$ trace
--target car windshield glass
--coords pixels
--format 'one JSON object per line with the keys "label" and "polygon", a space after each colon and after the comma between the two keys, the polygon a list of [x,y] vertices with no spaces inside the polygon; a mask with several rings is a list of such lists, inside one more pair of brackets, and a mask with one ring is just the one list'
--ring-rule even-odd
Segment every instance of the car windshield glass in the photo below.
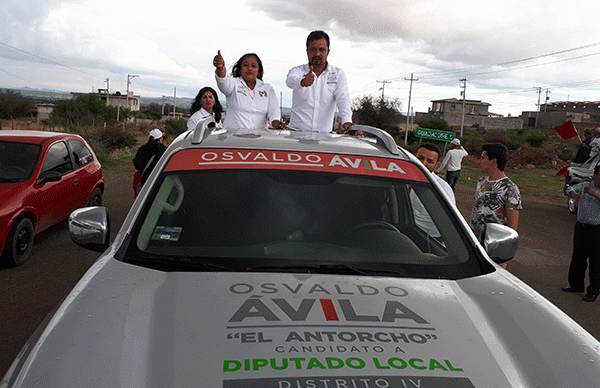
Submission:
{"label": "car windshield glass", "polygon": [[241,271],[373,274],[443,278],[457,278],[479,275],[490,269],[469,247],[455,218],[430,183],[370,176],[308,171],[248,169],[178,171],[164,174],[155,186],[135,226],[125,258],[138,265],[158,266],[163,269],[182,270],[184,263],[186,270],[207,271],[206,262],[231,270]]}
{"label": "car windshield glass", "polygon": [[35,170],[41,150],[41,146],[36,144],[8,141],[0,141],[0,183],[23,182],[29,179]]}

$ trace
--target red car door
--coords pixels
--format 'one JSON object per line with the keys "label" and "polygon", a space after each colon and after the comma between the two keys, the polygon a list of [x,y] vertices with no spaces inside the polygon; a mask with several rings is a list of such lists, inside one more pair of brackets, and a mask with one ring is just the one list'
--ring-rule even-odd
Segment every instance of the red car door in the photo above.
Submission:
{"label": "red car door", "polygon": [[46,173],[51,172],[59,172],[63,177],[58,181],[36,184],[37,194],[35,198],[37,198],[33,206],[38,210],[39,220],[37,230],[40,231],[60,221],[68,216],[71,211],[75,209],[77,201],[77,188],[79,181],[76,173],[73,168],[71,157],[66,145],[63,141],[59,141],[50,146],[44,157],[42,169],[38,178],[43,178]]}
{"label": "red car door", "polygon": [[95,159],[88,147],[79,139],[69,139],[67,142],[72,155],[73,166],[79,183],[75,188],[77,192],[75,197],[76,201],[72,210],[82,207],[87,206],[89,200],[93,191],[101,177],[101,173],[98,168],[97,163],[94,163]]}

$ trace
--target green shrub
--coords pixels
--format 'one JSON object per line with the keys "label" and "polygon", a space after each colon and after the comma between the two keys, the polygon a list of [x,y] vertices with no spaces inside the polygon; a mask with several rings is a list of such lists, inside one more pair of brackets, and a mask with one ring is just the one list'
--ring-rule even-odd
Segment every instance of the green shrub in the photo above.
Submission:
{"label": "green shrub", "polygon": [[559,144],[555,146],[555,150],[556,154],[561,160],[569,162],[573,160],[577,152],[571,149],[567,146],[562,144]]}
{"label": "green shrub", "polygon": [[163,116],[161,111],[159,110],[146,110],[144,111],[132,112],[132,115],[137,118],[142,119],[149,119],[158,121],[158,120],[162,119]]}
{"label": "green shrub", "polygon": [[164,121],[165,131],[169,137],[174,138],[187,130],[187,120],[179,118],[181,119],[168,119]]}
{"label": "green shrub", "polygon": [[502,132],[494,131],[495,132],[490,132],[487,136],[485,140],[485,143],[501,143],[508,147],[510,149],[512,149],[511,144],[513,143],[508,135]]}
{"label": "green shrub", "polygon": [[539,148],[544,142],[545,140],[545,136],[541,135],[531,134],[526,137],[526,142],[533,147]]}
{"label": "green shrub", "polygon": [[387,132],[393,137],[399,136],[402,133],[400,127],[396,125],[392,125],[384,124],[381,129],[382,129]]}
{"label": "green shrub", "polygon": [[66,100],[57,102],[50,116],[48,123],[53,126],[63,126],[69,128],[98,125],[102,123],[114,123],[118,121],[123,121],[129,114],[129,110],[125,109],[120,109],[113,106],[107,106],[105,102],[92,95],[84,95],[72,100]]}
{"label": "green shrub", "polygon": [[104,166],[109,163],[111,159],[111,155],[109,150],[96,138],[90,138],[86,141],[91,147],[102,166]]}
{"label": "green shrub", "polygon": [[451,127],[449,125],[445,120],[441,119],[432,119],[428,120],[419,121],[418,126],[423,128],[441,130],[447,131],[451,131]]}
{"label": "green shrub", "polygon": [[137,146],[137,137],[135,133],[128,131],[124,130],[121,126],[109,126],[105,128],[98,131],[96,135],[96,140],[109,152],[123,148]]}

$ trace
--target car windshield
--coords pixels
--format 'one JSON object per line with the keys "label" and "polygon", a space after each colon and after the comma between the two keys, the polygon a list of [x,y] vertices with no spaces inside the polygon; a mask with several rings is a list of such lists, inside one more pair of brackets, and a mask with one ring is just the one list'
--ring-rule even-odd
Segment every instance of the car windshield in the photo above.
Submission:
{"label": "car windshield", "polygon": [[480,275],[492,269],[468,246],[465,236],[446,203],[428,182],[405,179],[315,171],[256,169],[206,169],[163,173],[151,193],[135,226],[124,260],[166,270],[215,270],[320,273],[375,274],[432,278],[457,278]]}
{"label": "car windshield", "polygon": [[30,178],[35,170],[41,150],[41,146],[36,144],[8,141],[0,141],[0,183],[24,182]]}

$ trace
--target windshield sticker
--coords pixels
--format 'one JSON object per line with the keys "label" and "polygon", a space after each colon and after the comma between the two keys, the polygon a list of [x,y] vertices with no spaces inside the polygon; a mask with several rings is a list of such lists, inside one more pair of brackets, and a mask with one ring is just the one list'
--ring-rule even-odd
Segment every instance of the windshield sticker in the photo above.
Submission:
{"label": "windshield sticker", "polygon": [[410,162],[397,159],[351,155],[264,150],[220,149],[188,149],[176,153],[169,162],[164,171],[208,169],[228,169],[237,168],[260,169],[281,169],[315,171],[368,175],[406,179],[427,182],[428,180],[421,170],[415,165]]}
{"label": "windshield sticker", "polygon": [[[415,297],[422,292],[412,293],[410,288],[389,284],[315,283],[298,280],[291,282],[253,284],[245,282],[231,282],[228,289],[228,311],[224,311],[226,320],[226,339],[222,361],[223,387],[299,388],[336,387],[474,387],[466,373],[469,364],[448,346],[447,339],[442,339],[431,318],[414,309]],[[330,377],[333,372],[339,377]]]}
{"label": "windshield sticker", "polygon": [[154,230],[151,238],[152,240],[167,241],[178,241],[182,231],[182,227],[175,227],[157,226]]}

